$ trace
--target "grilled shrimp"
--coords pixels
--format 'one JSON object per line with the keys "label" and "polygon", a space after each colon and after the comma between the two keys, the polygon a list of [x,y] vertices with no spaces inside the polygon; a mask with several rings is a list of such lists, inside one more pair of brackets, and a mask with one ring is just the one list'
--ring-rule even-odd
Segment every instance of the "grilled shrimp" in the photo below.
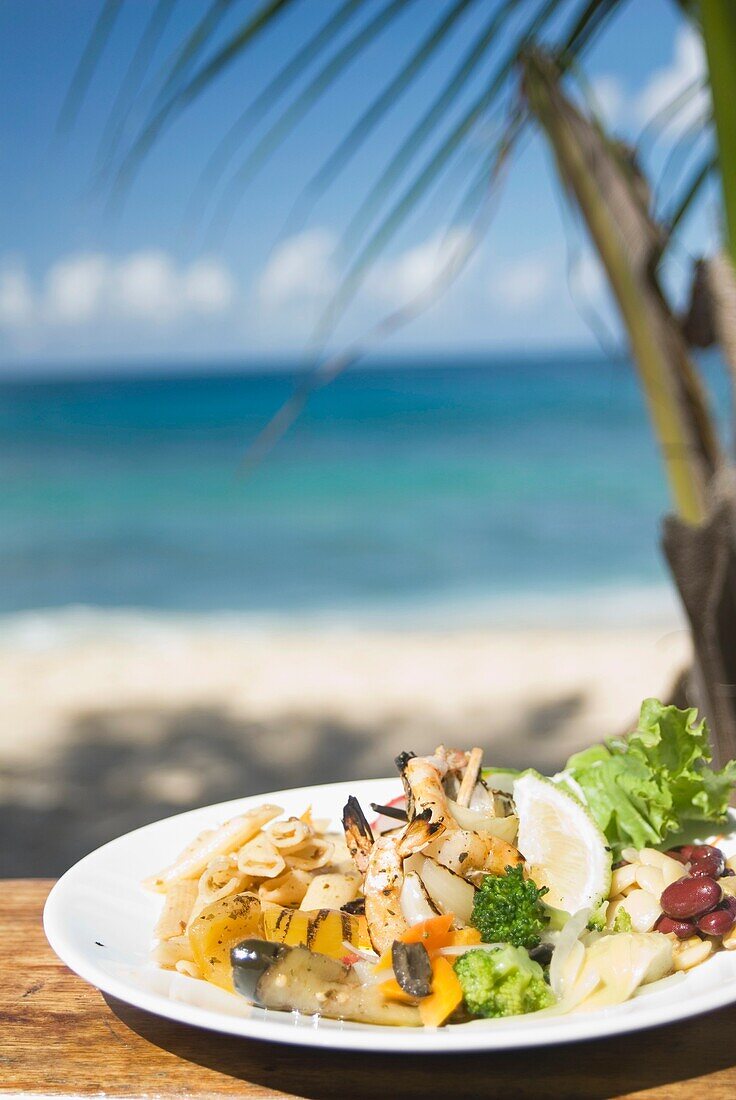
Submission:
{"label": "grilled shrimp", "polygon": [[441,756],[413,757],[405,760],[404,779],[412,794],[414,816],[401,838],[399,852],[404,857],[419,851],[456,873],[468,878],[478,873],[504,874],[506,867],[523,862],[523,858],[516,848],[493,835],[461,829],[450,812],[442,783],[447,764]]}
{"label": "grilled shrimp", "polygon": [[403,915],[401,905],[401,893],[404,882],[403,859],[399,851],[400,838],[394,835],[383,835],[374,842],[369,858],[364,887],[365,901],[365,915],[369,933],[374,948],[380,955],[407,931],[408,925]]}
{"label": "grilled shrimp", "polygon": [[401,893],[404,882],[403,859],[398,850],[399,838],[396,834],[382,836],[375,840],[358,800],[350,795],[343,811],[343,825],[347,844],[354,862],[364,877],[365,915],[371,940],[376,951],[380,953],[389,947],[408,927],[401,910]]}

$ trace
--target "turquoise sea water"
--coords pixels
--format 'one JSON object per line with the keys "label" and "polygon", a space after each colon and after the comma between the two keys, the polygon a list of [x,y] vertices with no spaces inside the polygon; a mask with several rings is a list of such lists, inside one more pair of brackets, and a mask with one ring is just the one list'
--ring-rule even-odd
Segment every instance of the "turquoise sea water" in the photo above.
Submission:
{"label": "turquoise sea water", "polygon": [[0,613],[78,605],[193,612],[386,614],[437,607],[489,610],[585,604],[597,593],[613,604],[629,596],[653,600],[665,577],[657,546],[659,520],[667,505],[665,482],[636,381],[628,364],[578,356],[533,360],[470,361],[354,370],[314,396],[303,416],[255,473],[245,480],[238,469],[249,441],[289,393],[294,379],[288,372],[222,373],[93,381],[17,382],[0,385]]}

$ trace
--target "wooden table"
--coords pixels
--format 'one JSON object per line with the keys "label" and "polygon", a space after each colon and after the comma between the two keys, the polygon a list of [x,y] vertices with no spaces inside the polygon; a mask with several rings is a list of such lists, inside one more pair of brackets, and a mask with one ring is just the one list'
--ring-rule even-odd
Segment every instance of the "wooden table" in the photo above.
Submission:
{"label": "wooden table", "polygon": [[217,1035],[163,1020],[106,997],[74,976],[50,951],[42,931],[41,912],[50,885],[49,881],[0,882],[0,1094],[23,1095],[142,1097],[290,1097],[364,1100],[385,1097],[400,1100],[482,1098],[586,1098],[619,1097],[730,1100],[736,1097],[736,1007],[633,1036],[543,1049],[498,1054],[410,1057],[307,1050]]}

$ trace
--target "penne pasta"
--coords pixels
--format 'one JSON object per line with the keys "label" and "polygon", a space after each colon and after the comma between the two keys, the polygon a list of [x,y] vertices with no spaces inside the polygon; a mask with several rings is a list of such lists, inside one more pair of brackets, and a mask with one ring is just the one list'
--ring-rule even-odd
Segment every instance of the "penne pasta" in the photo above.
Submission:
{"label": "penne pasta", "polygon": [[182,935],[185,931],[197,899],[198,891],[197,883],[192,880],[179,883],[175,883],[167,892],[163,908],[154,932],[157,939],[162,940],[168,940]]}
{"label": "penne pasta", "polygon": [[274,904],[286,907],[294,907],[299,905],[306,893],[313,876],[309,872],[295,869],[289,869],[276,878],[263,882],[258,889],[259,897],[264,904]]}
{"label": "penne pasta", "polygon": [[177,963],[182,961],[195,963],[188,936],[181,935],[160,943],[153,949],[152,958],[160,967],[167,969],[174,969]]}
{"label": "penne pasta", "polygon": [[290,867],[302,870],[315,870],[323,867],[330,862],[334,849],[333,843],[323,838],[313,837],[302,847],[288,853],[288,863]]}
{"label": "penne pasta", "polygon": [[297,818],[291,818],[283,822],[277,821],[268,826],[266,831],[275,847],[284,852],[303,846],[312,835],[312,830],[309,825]]}
{"label": "penne pasta", "polygon": [[356,873],[350,875],[338,873],[314,875],[300,904],[300,908],[307,911],[312,910],[331,909],[338,910],[358,896],[361,882],[360,876]]}
{"label": "penne pasta", "polygon": [[189,918],[188,927],[207,906],[222,898],[239,892],[247,888],[252,882],[251,878],[241,873],[238,867],[236,858],[232,855],[216,857],[209,865],[199,880],[197,896]]}
{"label": "penne pasta", "polygon": [[219,828],[201,835],[197,842],[186,849],[171,866],[149,879],[146,884],[153,889],[165,891],[175,882],[187,879],[198,878],[215,857],[240,848],[259,833],[264,826],[283,811],[275,805],[264,804],[228,821]]}
{"label": "penne pasta", "polygon": [[263,878],[272,879],[278,877],[286,868],[286,862],[284,856],[275,847],[271,838],[267,833],[261,833],[238,850],[237,865],[241,873],[256,878]]}
{"label": "penne pasta", "polygon": [[192,978],[200,979],[202,978],[202,974],[197,964],[188,960],[181,960],[175,964],[175,970],[180,973]]}

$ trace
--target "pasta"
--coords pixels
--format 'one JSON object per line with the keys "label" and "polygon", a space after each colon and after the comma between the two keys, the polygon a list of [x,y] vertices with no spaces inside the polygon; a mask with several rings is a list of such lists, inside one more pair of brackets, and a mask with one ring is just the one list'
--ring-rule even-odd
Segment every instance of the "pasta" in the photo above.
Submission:
{"label": "pasta", "polygon": [[258,888],[258,893],[262,902],[288,907],[298,906],[304,898],[313,876],[308,872],[301,870],[289,869],[275,879],[263,882]]}
{"label": "pasta", "polygon": [[184,850],[175,863],[146,882],[152,889],[165,892],[171,884],[183,880],[195,878],[202,874],[214,858],[240,848],[259,833],[263,826],[283,812],[280,808],[269,804],[265,804],[228,821],[218,829],[201,834],[195,843]]}
{"label": "pasta", "polygon": [[314,821],[309,808],[300,816],[278,819],[282,811],[278,806],[264,804],[229,820],[218,828],[205,830],[190,843],[170,866],[147,880],[143,885],[164,895],[164,903],[154,933],[157,943],[153,951],[153,959],[160,967],[201,978],[201,969],[192,953],[189,932],[202,913],[219,901],[248,892],[256,895],[261,905],[298,909],[339,908],[358,896],[360,882],[342,836],[326,834],[327,821]]}
{"label": "pasta", "polygon": [[358,896],[361,884],[360,876],[356,874],[329,873],[316,875],[312,878],[305,894],[300,903],[300,908],[306,911],[324,909],[333,909],[338,910]]}
{"label": "pasta", "polygon": [[237,865],[241,872],[255,878],[259,877],[270,879],[278,877],[286,868],[286,862],[283,855],[279,852],[268,834],[262,833],[246,844],[240,850],[237,857]]}
{"label": "pasta", "polygon": [[193,880],[174,884],[166,894],[165,903],[154,931],[156,938],[160,940],[169,940],[183,935],[186,929],[197,900],[198,886]]}

